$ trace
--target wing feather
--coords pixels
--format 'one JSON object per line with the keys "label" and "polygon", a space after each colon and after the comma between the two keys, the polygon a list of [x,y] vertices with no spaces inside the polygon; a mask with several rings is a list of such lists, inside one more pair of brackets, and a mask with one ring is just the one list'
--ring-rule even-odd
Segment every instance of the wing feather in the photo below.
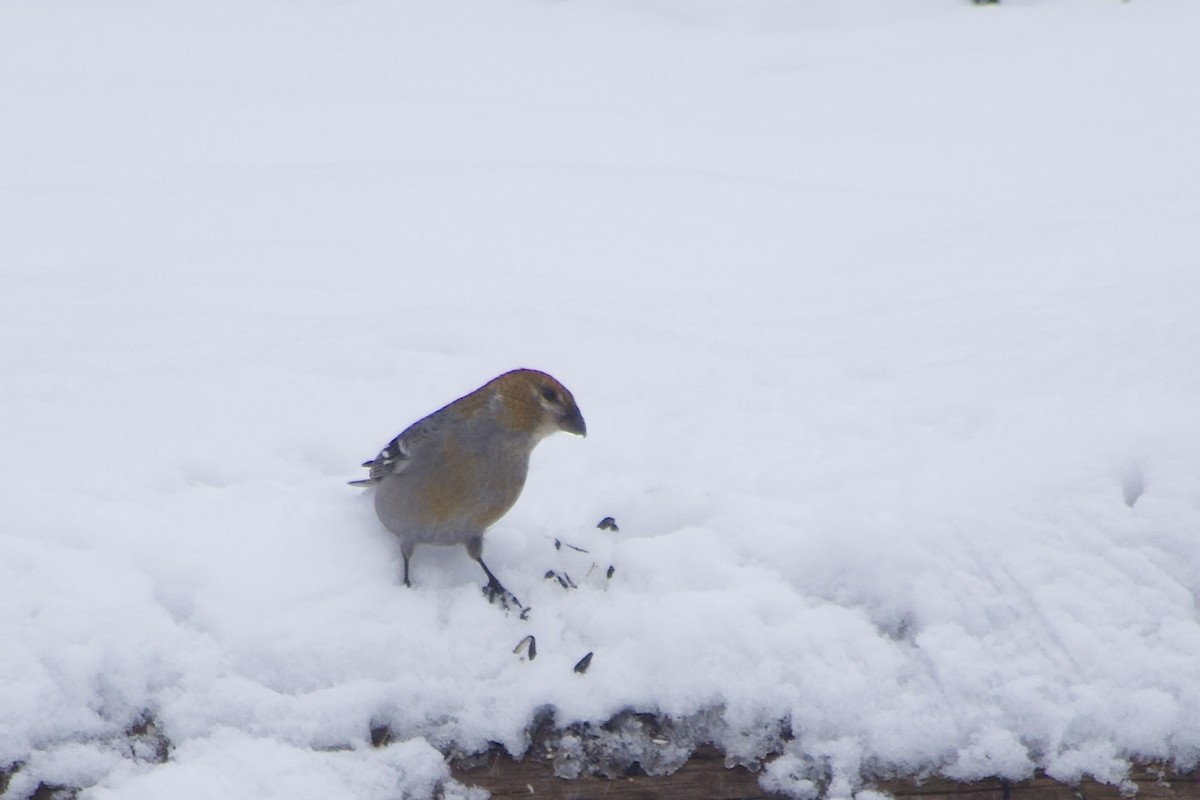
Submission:
{"label": "wing feather", "polygon": [[438,419],[439,411],[410,426],[390,441],[373,459],[363,462],[362,467],[369,469],[369,478],[348,482],[351,486],[366,487],[377,485],[386,475],[399,473],[408,467],[419,454],[422,444],[438,433],[439,429]]}

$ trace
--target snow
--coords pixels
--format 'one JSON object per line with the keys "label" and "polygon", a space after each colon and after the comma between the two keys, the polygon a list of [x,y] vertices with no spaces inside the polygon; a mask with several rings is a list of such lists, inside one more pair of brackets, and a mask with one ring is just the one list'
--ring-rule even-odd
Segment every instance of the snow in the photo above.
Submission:
{"label": "snow", "polygon": [[[555,767],[570,775],[582,754],[666,771],[707,740],[741,764],[768,758],[762,786],[795,797],[875,796],[869,778],[888,774],[1125,779],[1131,759],[1200,762],[1200,554],[1199,161],[1196,148],[1199,5],[1169,0],[1010,0],[985,8],[953,0],[702,0],[177,2],[21,0],[0,5],[0,416],[0,765],[18,766],[3,799],[29,798],[40,783],[83,788],[86,799],[480,796],[452,780],[443,757],[499,744],[518,756],[545,715],[565,729]],[[460,549],[417,549],[411,590],[399,585],[397,546],[347,479],[411,421],[518,365],[550,371],[574,392],[588,422],[589,438],[553,437],[538,447],[524,497],[486,537],[488,564],[533,611],[527,621],[483,601],[481,573]],[[635,721],[608,736],[597,725],[627,710],[661,715],[659,731]],[[543,578],[551,569],[570,574],[578,590]],[[371,730],[387,727],[392,744],[373,748]],[[512,651],[532,634],[538,657]],[[619,533],[593,527],[611,514]]]}

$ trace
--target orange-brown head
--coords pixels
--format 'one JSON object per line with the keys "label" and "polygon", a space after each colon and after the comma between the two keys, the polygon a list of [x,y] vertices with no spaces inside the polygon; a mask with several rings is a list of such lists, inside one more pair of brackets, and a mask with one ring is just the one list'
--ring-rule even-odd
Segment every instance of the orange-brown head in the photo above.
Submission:
{"label": "orange-brown head", "polygon": [[481,389],[488,391],[497,406],[500,422],[512,429],[526,432],[538,440],[560,430],[581,436],[586,436],[586,424],[571,392],[552,376],[536,370],[520,369],[500,375]]}

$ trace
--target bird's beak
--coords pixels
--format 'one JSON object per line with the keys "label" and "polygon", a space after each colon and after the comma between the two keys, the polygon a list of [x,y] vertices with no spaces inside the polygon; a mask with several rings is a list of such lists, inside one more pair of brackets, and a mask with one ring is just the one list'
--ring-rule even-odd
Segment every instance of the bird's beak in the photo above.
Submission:
{"label": "bird's beak", "polygon": [[586,424],[578,408],[573,408],[560,422],[560,428],[564,431],[584,437],[586,437]]}

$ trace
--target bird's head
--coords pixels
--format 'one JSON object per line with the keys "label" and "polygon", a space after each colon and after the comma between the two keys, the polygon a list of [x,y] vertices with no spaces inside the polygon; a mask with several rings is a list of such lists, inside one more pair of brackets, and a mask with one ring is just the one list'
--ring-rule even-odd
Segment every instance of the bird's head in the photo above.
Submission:
{"label": "bird's head", "polygon": [[502,403],[501,418],[511,427],[528,433],[539,440],[559,430],[586,437],[586,424],[571,392],[552,376],[536,370],[518,369],[500,376],[493,381],[497,394]]}

